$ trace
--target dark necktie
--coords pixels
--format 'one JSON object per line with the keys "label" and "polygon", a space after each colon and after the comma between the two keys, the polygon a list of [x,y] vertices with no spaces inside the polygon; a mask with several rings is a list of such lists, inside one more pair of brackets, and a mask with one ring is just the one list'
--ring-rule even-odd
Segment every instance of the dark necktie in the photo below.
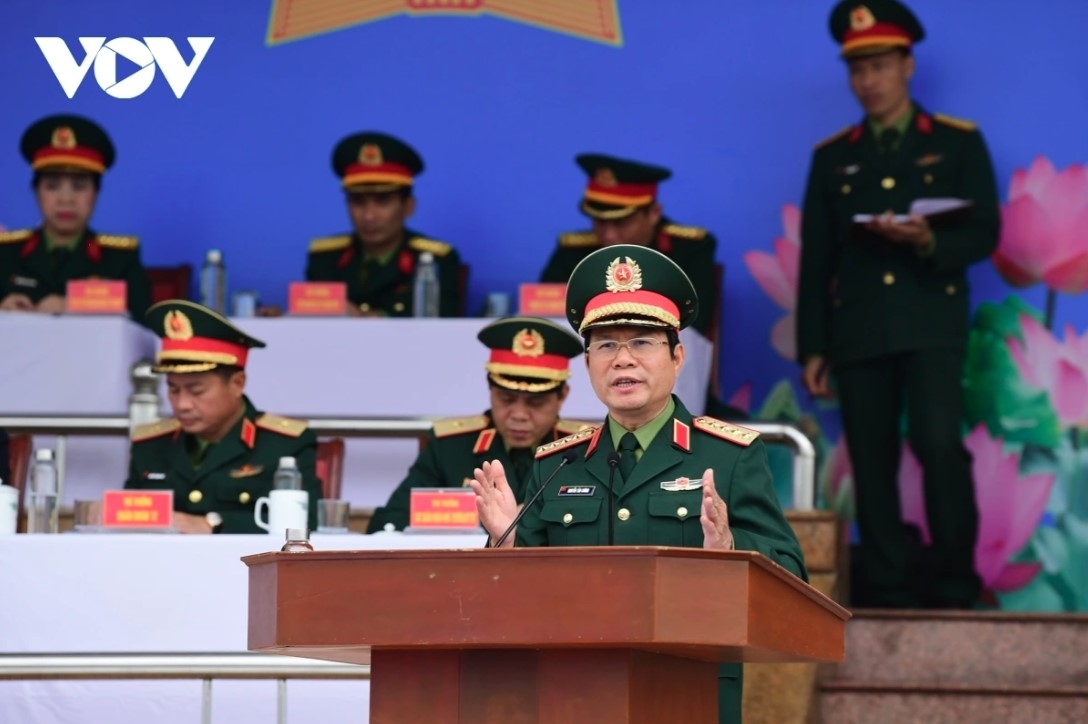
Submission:
{"label": "dark necktie", "polygon": [[510,456],[513,464],[515,477],[519,485],[524,486],[528,478],[533,460],[533,450],[530,448],[516,448],[510,450]]}
{"label": "dark necktie", "polygon": [[635,452],[639,446],[636,436],[631,432],[627,432],[621,437],[619,449],[620,454],[619,471],[624,481],[628,480],[636,464]]}
{"label": "dark necktie", "polygon": [[899,131],[894,128],[889,128],[882,131],[880,139],[882,152],[886,155],[892,152],[899,141],[900,135]]}

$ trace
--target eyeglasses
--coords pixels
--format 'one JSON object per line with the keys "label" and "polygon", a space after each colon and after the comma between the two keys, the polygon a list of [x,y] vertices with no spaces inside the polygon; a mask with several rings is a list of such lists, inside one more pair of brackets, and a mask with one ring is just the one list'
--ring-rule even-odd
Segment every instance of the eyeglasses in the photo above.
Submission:
{"label": "eyeglasses", "polygon": [[588,352],[604,359],[612,359],[618,356],[620,349],[626,347],[631,356],[640,359],[649,356],[659,345],[668,344],[668,340],[644,337],[637,337],[624,342],[620,342],[613,340],[603,340],[591,343],[587,348]]}

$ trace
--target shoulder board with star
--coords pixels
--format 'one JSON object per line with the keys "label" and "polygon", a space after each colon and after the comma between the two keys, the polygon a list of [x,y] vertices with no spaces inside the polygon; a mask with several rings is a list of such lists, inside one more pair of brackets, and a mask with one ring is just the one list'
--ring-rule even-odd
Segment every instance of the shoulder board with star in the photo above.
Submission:
{"label": "shoulder board with star", "polygon": [[747,447],[759,437],[759,432],[747,428],[706,416],[693,418],[692,424],[695,429],[739,445]]}
{"label": "shoulder board with star", "polygon": [[309,253],[319,253],[337,251],[347,248],[351,244],[352,238],[350,234],[344,234],[312,239],[309,246]]}
{"label": "shoulder board with star", "polygon": [[99,245],[104,248],[117,250],[132,251],[137,249],[139,244],[139,239],[135,236],[104,234],[97,234],[95,238]]}
{"label": "shoulder board with star", "polygon": [[259,428],[289,437],[296,438],[301,436],[307,430],[307,424],[305,421],[266,413],[261,415],[255,419],[255,423]]}
{"label": "shoulder board with star", "polygon": [[13,243],[21,242],[31,237],[33,230],[29,229],[22,229],[20,230],[4,231],[0,233],[0,244]]}
{"label": "shoulder board with star", "polygon": [[678,238],[690,240],[701,240],[705,238],[708,233],[707,229],[699,227],[676,224],[668,224],[664,227],[664,231],[671,236]]}
{"label": "shoulder board with star", "polygon": [[414,250],[421,252],[429,252],[438,257],[443,257],[449,254],[452,248],[450,244],[436,240],[420,237],[414,237],[408,241],[408,246]]}
{"label": "shoulder board with star", "polygon": [[854,125],[850,125],[820,141],[814,146],[814,150],[818,150],[830,145],[851,133],[855,127]]}
{"label": "shoulder board with star", "polygon": [[131,442],[140,442],[160,437],[174,432],[180,429],[180,422],[175,418],[169,418],[154,422],[137,426],[131,433],[130,438]]}
{"label": "shoulder board with star", "polygon": [[540,459],[569,448],[586,443],[593,437],[599,426],[595,425],[583,429],[573,434],[555,441],[540,446],[536,449],[535,458]]}
{"label": "shoulder board with star", "polygon": [[438,419],[433,424],[433,430],[436,438],[443,438],[466,433],[479,431],[487,428],[490,422],[486,414],[466,417]]}
{"label": "shoulder board with star", "polygon": [[554,427],[554,429],[563,435],[570,435],[581,431],[587,428],[594,428],[598,426],[599,422],[591,422],[579,420],[567,419],[558,419]]}
{"label": "shoulder board with star", "polygon": [[569,232],[559,235],[559,246],[567,248],[582,248],[598,246],[600,243],[597,236],[594,232]]}
{"label": "shoulder board with star", "polygon": [[932,118],[938,122],[961,131],[968,132],[973,132],[977,130],[977,124],[968,120],[958,118],[939,113],[935,113]]}

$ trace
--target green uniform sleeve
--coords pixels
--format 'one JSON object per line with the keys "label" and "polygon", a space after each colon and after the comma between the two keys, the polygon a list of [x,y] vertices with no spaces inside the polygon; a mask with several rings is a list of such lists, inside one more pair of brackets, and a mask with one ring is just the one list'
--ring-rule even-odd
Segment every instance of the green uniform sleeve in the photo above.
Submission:
{"label": "green uniform sleeve", "polygon": [[705,336],[710,337],[714,314],[720,303],[720,291],[717,286],[715,263],[717,240],[712,234],[707,234],[703,239],[695,241],[676,239],[673,244],[689,246],[682,264],[699,296],[699,311],[693,323],[694,328]]}
{"label": "green uniform sleeve", "polygon": [[830,308],[830,287],[835,266],[836,231],[833,211],[819,181],[826,176],[818,150],[812,160],[803,203],[801,238],[801,256],[797,305],[796,343],[798,360],[803,363],[809,356],[826,354],[828,345]]}
{"label": "green uniform sleeve", "polygon": [[127,307],[132,319],[142,324],[145,312],[152,303],[150,278],[141,262],[138,249],[131,251],[131,258],[126,265],[123,273],[123,277],[126,283]]}
{"label": "green uniform sleeve", "polygon": [[440,317],[461,317],[465,308],[466,301],[462,292],[460,281],[461,267],[461,258],[457,249],[451,248],[449,252],[444,256],[437,258],[438,264],[440,291]]}
{"label": "green uniform sleeve", "polygon": [[949,228],[939,228],[934,230],[936,245],[928,261],[940,272],[961,270],[990,256],[997,247],[1000,231],[1000,210],[992,162],[981,133],[976,131],[964,134],[963,143],[963,157],[959,170],[957,197],[975,201],[970,218],[966,223]]}

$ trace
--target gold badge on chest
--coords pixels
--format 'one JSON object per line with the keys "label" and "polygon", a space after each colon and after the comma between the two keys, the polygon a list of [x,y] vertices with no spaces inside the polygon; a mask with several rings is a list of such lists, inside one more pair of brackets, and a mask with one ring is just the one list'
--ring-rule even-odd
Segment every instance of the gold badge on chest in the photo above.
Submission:
{"label": "gold badge on chest", "polygon": [[229,476],[234,479],[250,477],[260,474],[264,470],[264,466],[247,464],[230,471]]}

